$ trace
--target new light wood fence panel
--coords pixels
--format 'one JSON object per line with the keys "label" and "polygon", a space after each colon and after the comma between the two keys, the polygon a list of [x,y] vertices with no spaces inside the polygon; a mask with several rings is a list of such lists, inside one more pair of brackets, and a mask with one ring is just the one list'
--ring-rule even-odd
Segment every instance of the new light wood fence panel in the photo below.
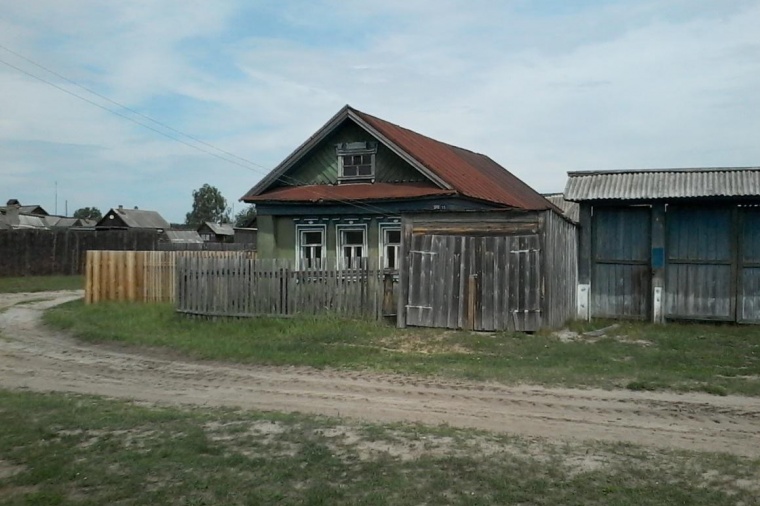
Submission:
{"label": "new light wood fence panel", "polygon": [[85,303],[92,303],[107,301],[174,302],[176,287],[176,259],[183,256],[202,257],[229,257],[252,258],[254,252],[232,252],[210,251],[196,252],[174,251],[88,251],[86,258]]}
{"label": "new light wood fence panel", "polygon": [[340,268],[332,262],[325,262],[322,266],[295,269],[291,261],[274,259],[260,260],[237,258],[208,258],[184,257],[177,260],[177,311],[185,314],[220,317],[290,316],[299,314],[314,315],[327,313],[356,318],[380,318],[388,311],[383,308],[394,308],[396,303],[392,299],[392,275],[380,269],[372,268],[368,259],[361,259],[356,268]]}

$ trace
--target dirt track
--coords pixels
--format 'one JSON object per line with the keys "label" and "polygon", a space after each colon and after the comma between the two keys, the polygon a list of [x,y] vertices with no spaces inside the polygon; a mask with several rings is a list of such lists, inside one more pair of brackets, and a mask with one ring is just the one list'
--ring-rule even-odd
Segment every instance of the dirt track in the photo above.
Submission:
{"label": "dirt track", "polygon": [[461,382],[427,378],[339,371],[235,365],[152,356],[143,351],[125,351],[115,347],[84,344],[46,328],[39,322],[43,309],[81,296],[81,292],[0,295],[0,325],[0,388],[86,393],[158,403],[209,405],[325,414],[381,422],[408,421],[484,429],[491,431],[557,439],[624,441],[661,447],[730,452],[741,456],[760,457],[760,399],[735,396],[719,397],[702,394],[644,393],[624,391],[582,390]]}

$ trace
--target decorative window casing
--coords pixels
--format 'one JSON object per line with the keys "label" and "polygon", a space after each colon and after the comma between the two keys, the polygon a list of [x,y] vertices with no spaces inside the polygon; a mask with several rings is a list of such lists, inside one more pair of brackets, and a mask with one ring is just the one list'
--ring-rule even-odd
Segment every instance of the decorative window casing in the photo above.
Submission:
{"label": "decorative window casing", "polygon": [[383,269],[394,270],[398,270],[399,266],[399,256],[401,240],[401,229],[399,224],[387,224],[389,225],[380,224],[380,234],[379,251],[381,264]]}
{"label": "decorative window casing", "polygon": [[339,267],[345,269],[361,267],[360,259],[367,256],[367,229],[366,225],[361,224],[357,225],[336,225],[337,239],[337,255]]}
{"label": "decorative window casing", "polygon": [[338,182],[374,182],[375,174],[375,161],[377,150],[377,142],[353,142],[351,143],[344,143],[336,145],[336,151],[338,158]]}
{"label": "decorative window casing", "polygon": [[307,268],[321,267],[326,256],[326,225],[296,225],[296,265],[298,269]]}

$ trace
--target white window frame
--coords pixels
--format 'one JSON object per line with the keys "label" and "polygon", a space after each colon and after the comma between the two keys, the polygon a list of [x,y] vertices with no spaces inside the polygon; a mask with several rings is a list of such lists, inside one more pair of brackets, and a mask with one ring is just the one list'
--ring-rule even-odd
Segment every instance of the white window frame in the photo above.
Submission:
{"label": "white window frame", "polygon": [[[338,156],[338,182],[344,182],[369,181],[374,182],[376,171],[376,161],[377,145],[372,143],[360,142],[356,143],[351,143],[341,144],[336,147],[336,151]],[[344,165],[345,157],[354,155],[370,156],[370,175],[344,175]]]}
{"label": "white window frame", "polygon": [[[399,270],[399,256],[401,249],[401,243],[400,239],[401,227],[400,223],[379,223],[379,238],[378,242],[379,248],[379,260],[383,269],[390,270]],[[398,245],[394,245],[396,266],[392,267],[388,265],[388,258],[386,254],[386,233],[390,231],[395,231],[399,232],[399,241]]]}
{"label": "white window frame", "polygon": [[296,263],[296,267],[298,270],[313,266],[302,265],[302,257],[302,248],[304,247],[303,240],[303,234],[310,232],[320,232],[322,235],[322,240],[320,245],[321,249],[321,253],[319,257],[323,264],[326,256],[327,227],[323,224],[303,224],[299,225],[296,225],[296,244],[295,249]]}
{"label": "white window frame", "polygon": [[[353,231],[362,231],[363,241],[361,246],[363,254],[359,257],[352,257],[356,258],[368,257],[367,230],[367,224],[347,224],[345,225],[336,225],[336,252],[337,264],[341,269],[354,268],[358,266],[349,266],[345,260],[343,253],[344,246],[343,241],[343,233]],[[357,247],[359,245],[353,245],[353,247]]]}

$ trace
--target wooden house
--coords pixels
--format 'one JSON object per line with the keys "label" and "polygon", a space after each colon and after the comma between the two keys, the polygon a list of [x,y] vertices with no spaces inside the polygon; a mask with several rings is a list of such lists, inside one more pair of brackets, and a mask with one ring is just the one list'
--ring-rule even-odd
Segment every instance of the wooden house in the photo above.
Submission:
{"label": "wooden house", "polygon": [[564,198],[580,203],[580,226],[578,316],[583,319],[594,317],[627,318],[662,322],[668,320],[704,320],[760,323],[760,168],[702,168],[624,171],[570,172]]}
{"label": "wooden house", "polygon": [[126,209],[121,206],[117,208],[112,208],[99,220],[95,226],[96,229],[114,229],[137,230],[154,230],[160,233],[170,229],[170,225],[158,212],[149,210],[141,210],[136,207],[133,209]]}
{"label": "wooden house", "polygon": [[[346,105],[244,196],[243,201],[257,206],[258,257],[294,260],[297,269],[313,267],[328,260],[336,262],[339,268],[350,268],[363,256],[388,271],[401,271],[398,292],[398,323],[402,325],[533,330],[543,325],[566,320],[575,306],[575,265],[568,264],[562,274],[570,287],[569,295],[561,297],[570,304],[571,312],[546,319],[547,289],[559,294],[547,279],[548,248],[571,252],[569,258],[575,259],[575,227],[557,207],[489,157],[438,141]],[[439,276],[448,276],[444,290],[450,290],[452,301],[428,300],[415,289]],[[512,282],[496,302],[485,293],[495,285],[482,283],[481,269],[497,269],[500,276],[493,283]],[[447,308],[446,319],[419,315],[434,303],[457,309],[456,317]],[[532,256],[530,288],[523,287],[528,266],[522,253],[512,249],[524,246]],[[535,299],[529,309],[518,297],[527,289]],[[423,259],[443,258],[443,250],[448,251],[444,266]],[[545,236],[559,230],[561,244]],[[447,228],[443,223],[457,221],[459,227]],[[480,279],[471,290],[470,279]],[[409,274],[404,272],[407,267],[417,269]],[[433,248],[420,254],[420,247]],[[553,228],[556,219],[564,224]],[[481,309],[489,300],[489,309]],[[480,238],[468,243],[470,237]]]}
{"label": "wooden house", "polygon": [[345,106],[247,193],[242,197],[243,201],[257,205],[258,258],[289,258],[303,265],[326,258],[337,258],[345,264],[355,257],[382,258],[386,268],[397,268],[402,214],[435,211],[476,211],[502,209],[543,210],[553,207],[542,196],[487,156],[446,144],[352,108]]}
{"label": "wooden house", "polygon": [[197,231],[204,242],[225,243],[230,243],[234,242],[235,233],[232,224],[227,223],[219,224],[211,222],[204,222],[199,227]]}

